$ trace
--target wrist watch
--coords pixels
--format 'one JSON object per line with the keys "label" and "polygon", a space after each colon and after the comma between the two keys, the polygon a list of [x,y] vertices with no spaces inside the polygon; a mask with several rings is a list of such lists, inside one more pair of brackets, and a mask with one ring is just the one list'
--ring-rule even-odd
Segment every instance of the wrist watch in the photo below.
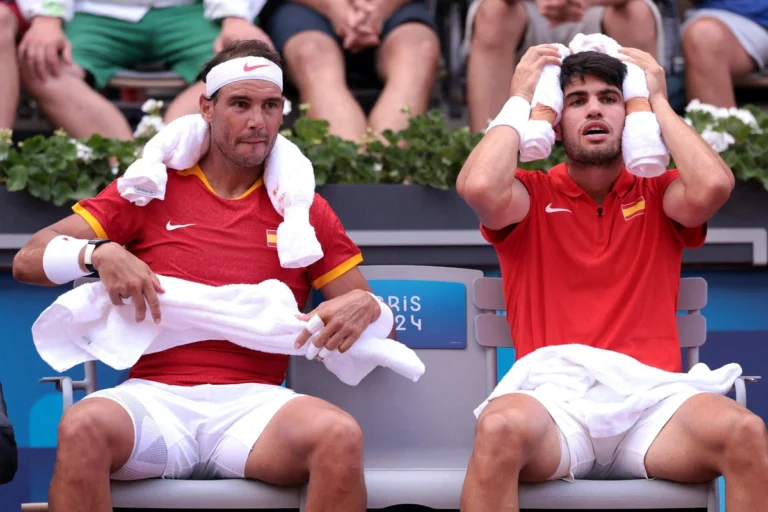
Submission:
{"label": "wrist watch", "polygon": [[96,239],[94,240],[89,240],[85,248],[84,257],[84,265],[87,270],[92,273],[97,272],[92,262],[92,257],[93,253],[98,246],[112,242],[108,239]]}

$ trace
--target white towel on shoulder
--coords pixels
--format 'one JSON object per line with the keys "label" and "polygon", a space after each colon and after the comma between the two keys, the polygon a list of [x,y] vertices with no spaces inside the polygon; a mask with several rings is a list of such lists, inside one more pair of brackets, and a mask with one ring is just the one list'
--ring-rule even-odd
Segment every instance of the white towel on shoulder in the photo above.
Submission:
{"label": "white towel on shoulder", "polygon": [[[278,133],[275,144],[266,160],[264,182],[273,207],[284,219],[278,228],[277,247],[281,266],[285,268],[304,268],[322,258],[323,251],[309,220],[309,210],[314,200],[315,188],[314,170],[311,161],[303,155],[297,146]],[[130,165],[123,176],[117,179],[117,188],[122,197],[140,206],[144,206],[154,199],[165,199],[168,168],[182,170],[194,166],[208,151],[210,144],[210,127],[199,113],[180,117],[167,125],[148,141],[144,148],[142,156]]]}
{"label": "white towel on shoulder", "polygon": [[[131,367],[143,355],[202,340],[226,340],[248,349],[275,354],[306,355],[311,340],[300,349],[294,348],[294,342],[307,323],[297,318],[299,311],[293,294],[287,285],[277,280],[269,280],[256,285],[238,284],[216,287],[164,276],[158,276],[166,292],[159,295],[162,321],[156,325],[148,314],[142,323],[135,322],[135,309],[129,299],[122,307],[113,305],[101,281],[85,284],[63,294],[39,316],[31,329],[35,346],[42,359],[60,373],[84,361],[97,360],[119,370]],[[378,366],[386,367],[416,382],[425,371],[424,364],[413,350],[398,342],[387,338],[393,326],[392,311],[382,305],[382,315],[365,330],[355,344],[345,353],[324,351],[323,364],[345,384],[356,385]]]}
{"label": "white towel on shoulder", "polygon": [[623,433],[634,425],[645,410],[680,391],[692,389],[726,395],[742,372],[741,366],[733,363],[712,371],[703,363],[696,364],[688,373],[673,373],[646,365],[627,355],[578,344],[541,347],[517,361],[491,394],[474,412],[478,417],[491,400],[503,395],[522,390],[534,390],[565,408],[583,424],[594,438],[610,437]]}

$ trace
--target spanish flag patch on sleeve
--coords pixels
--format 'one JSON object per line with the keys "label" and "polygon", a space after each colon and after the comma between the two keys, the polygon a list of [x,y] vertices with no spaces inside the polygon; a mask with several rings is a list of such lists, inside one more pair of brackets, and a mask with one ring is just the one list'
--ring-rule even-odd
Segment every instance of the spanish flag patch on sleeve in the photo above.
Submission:
{"label": "spanish flag patch on sleeve", "polygon": [[271,247],[276,248],[277,246],[277,231],[275,230],[266,230],[267,247]]}
{"label": "spanish flag patch on sleeve", "polygon": [[630,220],[635,217],[645,214],[646,203],[644,197],[642,196],[636,200],[630,203],[622,205],[622,212],[624,217],[626,221]]}

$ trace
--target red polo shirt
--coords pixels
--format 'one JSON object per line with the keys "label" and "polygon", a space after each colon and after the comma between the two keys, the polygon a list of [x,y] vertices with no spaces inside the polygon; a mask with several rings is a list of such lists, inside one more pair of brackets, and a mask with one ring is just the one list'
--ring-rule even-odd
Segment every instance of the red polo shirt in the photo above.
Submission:
{"label": "red polo shirt", "polygon": [[[261,179],[238,199],[223,199],[216,194],[199,166],[187,170],[169,173],[165,200],[153,200],[143,208],[121,198],[114,182],[97,196],[77,203],[72,209],[87,221],[99,238],[108,238],[124,246],[158,274],[214,286],[233,284],[257,284],[269,279],[278,279],[290,287],[300,308],[303,308],[312,287],[319,289],[358,265],[363,260],[360,251],[350,239],[327,201],[316,194],[310,212],[310,220],[324,253],[321,259],[305,268],[287,269],[280,265],[277,249],[277,229],[283,219],[274,209]],[[208,340],[189,344],[141,357],[131,370],[129,376],[173,385],[260,383],[279,385],[283,382],[288,365],[288,356],[249,350],[224,340]]]}
{"label": "red polo shirt", "polygon": [[509,322],[518,359],[543,346],[578,343],[627,354],[646,364],[670,371],[681,371],[682,365],[675,317],[683,247],[699,248],[705,241],[706,225],[687,229],[667,217],[663,209],[663,196],[668,185],[680,176],[677,171],[669,171],[657,178],[638,178],[624,169],[601,207],[570,178],[564,163],[547,172],[517,170],[516,176],[528,190],[531,200],[529,214],[519,224],[497,231],[481,226],[484,237],[495,247],[500,263]]}

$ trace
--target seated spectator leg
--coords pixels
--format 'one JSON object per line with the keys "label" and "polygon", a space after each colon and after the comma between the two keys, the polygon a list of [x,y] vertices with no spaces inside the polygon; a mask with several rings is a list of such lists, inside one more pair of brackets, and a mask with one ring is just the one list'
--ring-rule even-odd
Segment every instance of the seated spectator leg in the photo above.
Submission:
{"label": "seated spectator leg", "polygon": [[22,85],[35,100],[54,128],[62,128],[74,137],[88,137],[96,133],[104,137],[131,140],[133,136],[129,124],[117,107],[96,91],[105,87],[114,74],[123,69],[143,61],[145,54],[142,42],[143,33],[139,24],[83,13],[76,13],[72,20],[64,25],[64,32],[72,47],[72,57],[75,65],[68,65],[62,61],[58,76],[49,75],[44,79],[32,71],[25,62],[21,62]]}
{"label": "seated spectator leg", "polygon": [[561,444],[556,425],[546,408],[535,398],[522,394],[511,394],[498,397],[487,406],[478,419],[472,456],[469,462],[461,497],[461,512],[479,512],[504,510],[519,511],[517,481],[539,482],[547,480],[557,472],[561,459]]}
{"label": "seated spectator leg", "polygon": [[646,52],[657,58],[657,28],[654,15],[646,0],[628,0],[620,3],[616,3],[606,6],[602,24],[604,33],[614,39],[622,46],[636,48]]}
{"label": "seated spectator leg", "polygon": [[[200,95],[205,93],[205,84],[198,80],[203,67],[214,55],[214,43],[220,34],[219,22],[204,17],[204,2],[197,2],[191,4],[151,10],[143,21],[153,36],[151,60],[165,63],[186,81],[189,87],[176,97],[167,108],[164,119],[166,123],[184,115],[200,113],[199,105]],[[266,34],[256,27],[249,25],[254,36]]]}
{"label": "seated spectator leg", "polygon": [[508,98],[512,79],[516,63],[516,52],[525,33],[527,22],[527,16],[523,0],[474,0],[480,2],[472,24],[470,53],[468,58],[467,87],[468,112],[470,129],[474,132],[485,130],[489,121],[497,115]]}
{"label": "seated spectator leg", "polygon": [[399,131],[408,127],[408,115],[402,112],[403,107],[408,107],[413,115],[424,114],[428,107],[431,92],[435,79],[440,56],[440,48],[438,39],[434,30],[426,24],[418,22],[401,24],[388,33],[376,53],[376,68],[385,85],[383,90],[370,114],[369,125],[376,134],[388,129]]}
{"label": "seated spectator leg", "polygon": [[200,114],[200,109],[199,104],[200,96],[205,94],[205,84],[202,82],[196,82],[182,92],[171,102],[166,111],[164,117],[164,121],[166,124],[182,116],[190,114]]}
{"label": "seated spectator leg", "polygon": [[110,473],[122,467],[130,457],[133,449],[134,436],[132,419],[122,406],[109,398],[90,398],[75,404],[65,412],[59,425],[56,462],[49,492],[49,512],[86,511],[103,512],[112,510],[109,486]]}
{"label": "seated spectator leg", "polygon": [[344,139],[358,141],[365,133],[367,126],[365,114],[346,85],[345,62],[342,50],[336,40],[326,33],[311,30],[301,32],[288,39],[284,46],[283,53],[289,74],[298,89],[302,102],[310,105],[309,116],[316,119],[328,120],[330,132]]}
{"label": "seated spectator leg", "polygon": [[748,54],[728,27],[721,21],[713,17],[701,17],[687,25],[682,36],[682,43],[685,61],[686,94],[688,101],[698,98],[701,102],[721,107],[735,107],[736,103],[732,78],[744,76],[756,70],[756,63]]}
{"label": "seated spectator leg", "polygon": [[283,405],[270,421],[254,445],[246,461],[245,476],[272,484],[286,486],[301,486],[309,482],[306,510],[315,511],[362,512],[366,510],[366,490],[363,477],[363,441],[361,429],[350,415],[328,403],[313,397],[300,396]]}
{"label": "seated spectator leg", "polygon": [[9,129],[13,127],[19,100],[19,82],[18,65],[16,57],[16,39],[19,28],[19,24],[16,15],[7,5],[0,3],[0,78],[0,125],[0,129]]}
{"label": "seated spectator leg", "polygon": [[86,83],[84,70],[76,65],[63,67],[59,77],[51,77],[44,81],[32,76],[30,72],[22,66],[22,84],[28,94],[33,97],[53,128],[61,128],[74,137],[79,138],[98,134],[104,137],[131,141],[133,137],[130,126],[118,108]]}
{"label": "seated spectator leg", "polygon": [[710,394],[698,394],[687,400],[669,420],[652,443],[645,456],[645,466],[649,477],[686,482],[707,482],[721,475],[725,476],[726,492],[726,507],[729,512],[741,512],[768,510],[768,494],[764,491],[768,480],[768,435],[765,424],[762,419],[727,397]]}

